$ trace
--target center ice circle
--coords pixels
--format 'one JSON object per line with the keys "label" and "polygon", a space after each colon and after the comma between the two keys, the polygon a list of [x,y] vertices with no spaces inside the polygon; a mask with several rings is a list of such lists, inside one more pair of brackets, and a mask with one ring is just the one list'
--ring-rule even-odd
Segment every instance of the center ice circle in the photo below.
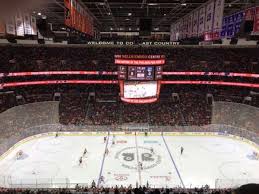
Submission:
{"label": "center ice circle", "polygon": [[153,168],[161,163],[161,156],[155,152],[155,149],[152,153],[150,149],[150,148],[140,146],[138,147],[127,147],[122,149],[116,153],[115,158],[115,159],[119,161],[122,167],[130,169],[134,169],[137,170],[139,162],[143,163],[142,164],[142,169],[149,169]]}

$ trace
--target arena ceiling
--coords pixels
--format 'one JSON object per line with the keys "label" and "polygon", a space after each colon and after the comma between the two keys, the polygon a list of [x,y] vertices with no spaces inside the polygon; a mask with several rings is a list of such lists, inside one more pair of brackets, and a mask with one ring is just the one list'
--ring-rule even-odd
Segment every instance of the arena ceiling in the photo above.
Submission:
{"label": "arena ceiling", "polygon": [[[208,0],[81,0],[81,1],[89,11],[94,18],[94,24],[101,31],[137,31],[138,29],[139,19],[145,17],[149,17],[153,19],[153,31],[170,31],[170,24],[192,11],[207,1]],[[46,0],[41,7],[35,10],[35,13],[41,12],[43,14],[47,16],[49,22],[53,24],[54,30],[60,30],[64,25],[64,0]],[[256,3],[256,0],[225,0],[225,14],[228,14],[249,6]]]}

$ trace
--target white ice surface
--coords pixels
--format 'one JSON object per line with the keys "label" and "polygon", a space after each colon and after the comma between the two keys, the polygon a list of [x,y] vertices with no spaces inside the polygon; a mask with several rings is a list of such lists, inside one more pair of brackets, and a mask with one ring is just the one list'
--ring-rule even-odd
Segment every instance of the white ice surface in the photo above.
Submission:
{"label": "white ice surface", "polygon": [[[103,136],[59,136],[58,138],[52,137],[45,137],[34,139],[23,144],[16,148],[9,154],[0,161],[0,185],[7,186],[21,184],[35,184],[36,180],[38,185],[50,184],[55,187],[62,186],[69,182],[71,187],[78,183],[90,185],[93,180],[98,183],[100,171],[105,180],[99,184],[106,186],[125,185],[148,184],[153,187],[167,187],[183,186],[188,187],[201,186],[207,184],[214,188],[216,179],[238,179],[259,180],[259,161],[249,159],[248,155],[251,155],[255,148],[247,143],[224,137],[188,136],[165,136],[166,145],[161,136],[116,136],[115,139],[110,135],[108,145],[109,154],[103,158],[106,145],[103,140]],[[79,159],[82,155],[85,148],[89,151],[83,159],[83,164],[79,166]],[[16,153],[21,149],[24,154],[21,160],[16,160]],[[180,155],[180,146],[184,147],[183,155]],[[142,162],[143,170],[138,166],[138,162]],[[154,154],[150,152],[151,146],[154,150]],[[111,144],[114,139],[115,145]],[[167,151],[166,143],[169,149]]]}

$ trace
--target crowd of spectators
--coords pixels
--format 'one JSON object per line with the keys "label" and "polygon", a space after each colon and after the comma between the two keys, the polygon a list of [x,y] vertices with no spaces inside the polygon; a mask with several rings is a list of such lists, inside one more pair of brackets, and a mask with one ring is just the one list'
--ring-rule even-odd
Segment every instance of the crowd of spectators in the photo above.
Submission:
{"label": "crowd of spectators", "polygon": [[173,48],[167,47],[125,47],[91,46],[80,47],[72,46],[63,47],[33,46],[5,46],[0,46],[0,51],[1,55],[0,64],[0,72],[38,71],[72,70],[87,70],[110,71],[116,71],[117,67],[114,63],[114,54],[160,54],[166,56],[166,64],[163,69],[166,71],[200,71],[223,72],[239,72],[254,73],[259,72],[258,64],[259,60],[258,55],[259,47],[249,48],[235,47],[231,48],[203,47],[177,47]]}
{"label": "crowd of spectators", "polygon": [[150,188],[144,186],[138,188],[126,187],[120,186],[122,187],[106,188],[94,188],[82,187],[78,187],[74,189],[8,189],[0,188],[0,193],[3,194],[57,194],[89,194],[89,193],[96,194],[232,194],[233,189],[211,189],[207,187],[199,188],[188,189],[178,188],[164,188],[160,189]]}
{"label": "crowd of spectators", "polygon": [[[172,97],[172,91],[167,91],[161,94],[160,98],[156,103],[148,104],[129,104],[121,102],[116,90],[107,97],[102,91],[95,91],[95,97],[91,99],[90,92],[86,88],[70,89],[72,88],[62,89],[53,87],[47,88],[46,85],[44,90],[40,87],[30,87],[20,88],[17,90],[0,94],[0,102],[1,106],[0,111],[2,112],[16,105],[44,101],[51,101],[56,100],[53,95],[56,93],[60,94],[59,102],[59,122],[65,125],[110,125],[135,124],[146,124],[152,126],[201,126],[211,124],[211,119],[213,106],[207,96],[208,94],[212,94],[213,100],[216,101],[221,101],[241,103],[247,103],[251,105],[259,107],[259,100],[257,95],[250,95],[246,89],[240,89],[236,91],[230,88],[222,89],[209,87],[210,89],[198,87],[200,88],[188,87],[174,88],[174,92],[180,97],[176,99]],[[246,102],[245,99],[246,95],[251,97],[251,101]],[[24,101],[20,102],[16,97],[21,95]],[[100,93],[103,95],[98,95]]]}
{"label": "crowd of spectators", "polygon": [[[74,94],[68,89],[62,89],[58,86],[37,86],[20,88],[15,88],[13,94],[0,94],[0,112],[18,104],[15,98],[18,94],[24,97],[24,103],[43,101],[51,101],[55,92],[61,93],[60,104],[60,123],[65,124],[88,125],[114,125],[126,123],[146,123],[153,126],[164,125],[184,126],[185,125],[205,125],[210,124],[211,116],[211,105],[206,98],[207,93],[211,93],[216,101],[220,100],[242,103],[244,98],[249,95],[250,90],[246,89],[227,87],[226,89],[218,87],[200,87],[174,86],[176,85],[162,87],[161,92],[161,99],[156,103],[148,105],[135,105],[122,103],[119,99],[119,89],[118,85],[106,86],[89,85],[80,87],[76,86],[78,91]],[[16,45],[0,45],[1,58],[0,59],[0,72],[6,75],[11,72],[41,71],[82,70],[113,71],[117,71],[117,67],[114,63],[114,54],[160,54],[166,56],[166,63],[162,70],[167,71],[197,71],[258,73],[259,51],[259,47],[170,47],[145,47],[93,46],[56,46],[38,45],[34,46]],[[117,79],[117,75],[109,76],[92,76],[94,75],[80,76],[57,75],[55,76],[9,77],[1,78],[0,83],[9,82],[21,80],[67,79]],[[164,76],[164,79],[179,80],[183,79],[218,80],[224,79],[233,80],[234,78],[219,77],[215,76],[210,77],[180,76]],[[90,88],[96,93],[96,100],[89,100]],[[247,82],[253,83],[258,80],[250,78],[239,78],[237,80],[243,79]],[[179,100],[172,100],[171,93],[179,93]],[[253,97],[251,105],[258,106],[258,97]],[[109,93],[109,100],[105,95]]]}

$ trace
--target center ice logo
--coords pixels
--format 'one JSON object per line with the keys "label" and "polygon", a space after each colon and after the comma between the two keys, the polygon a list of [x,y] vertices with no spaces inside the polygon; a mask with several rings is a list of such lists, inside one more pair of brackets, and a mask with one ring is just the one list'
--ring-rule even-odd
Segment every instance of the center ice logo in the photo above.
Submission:
{"label": "center ice logo", "polygon": [[[145,169],[149,169],[154,167],[161,163],[161,156],[156,153],[155,151],[151,153],[151,149],[146,147],[141,147],[141,146],[137,148],[135,147],[127,147],[123,149],[116,153],[115,158],[115,159],[119,160],[119,161],[123,167],[130,169],[138,169],[138,162],[141,162],[142,164],[142,168]],[[137,154],[138,152],[138,156]]]}

